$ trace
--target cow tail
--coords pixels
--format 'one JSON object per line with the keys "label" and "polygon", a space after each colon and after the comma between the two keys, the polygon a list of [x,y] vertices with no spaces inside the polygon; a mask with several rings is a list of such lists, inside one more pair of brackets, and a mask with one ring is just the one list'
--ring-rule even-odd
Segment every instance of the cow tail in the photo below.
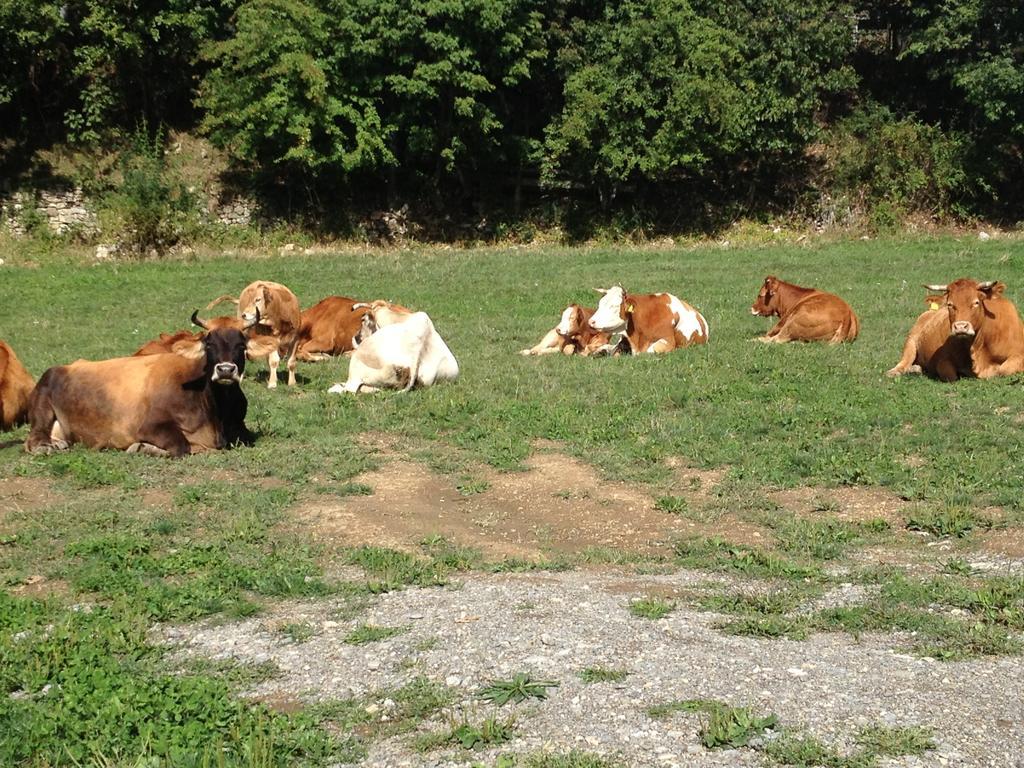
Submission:
{"label": "cow tail", "polygon": [[852,341],[858,337],[860,328],[859,319],[855,313],[851,311],[850,314],[846,339]]}
{"label": "cow tail", "polygon": [[211,309],[217,305],[223,302],[230,302],[236,305],[240,304],[239,303],[239,299],[230,295],[223,295],[210,302],[206,307],[207,310]]}

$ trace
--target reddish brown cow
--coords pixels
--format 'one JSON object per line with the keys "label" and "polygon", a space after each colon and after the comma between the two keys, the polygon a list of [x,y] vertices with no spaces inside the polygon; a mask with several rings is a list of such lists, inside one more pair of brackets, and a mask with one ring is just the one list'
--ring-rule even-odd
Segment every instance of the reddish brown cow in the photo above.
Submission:
{"label": "reddish brown cow", "polygon": [[250,360],[267,356],[270,369],[268,388],[277,388],[277,370],[282,356],[288,356],[288,385],[293,386],[296,382],[295,374],[298,334],[301,324],[301,313],[298,301],[294,293],[284,285],[268,281],[255,281],[247,286],[236,300],[231,296],[222,296],[210,303],[208,309],[223,301],[230,301],[238,305],[238,317],[249,325],[246,334],[248,340],[247,353]]}
{"label": "reddish brown cow", "polygon": [[302,312],[298,340],[297,359],[309,362],[327,360],[333,356],[351,352],[355,347],[355,339],[360,329],[363,317],[369,309],[366,305],[356,306],[357,302],[350,298],[339,296],[330,296]]}
{"label": "reddish brown cow", "polygon": [[812,288],[804,288],[768,275],[765,280],[751,309],[752,314],[765,317],[778,316],[780,320],[759,341],[781,343],[792,341],[825,341],[835,344],[856,339],[859,331],[859,321],[849,304],[836,295]]}
{"label": "reddish brown cow", "polygon": [[908,335],[900,362],[886,373],[889,377],[921,373],[946,382],[952,382],[965,377],[973,377],[970,339],[951,335],[949,313],[941,309],[942,296],[928,296],[925,303],[931,307],[918,317]]}
{"label": "reddish brown cow", "polygon": [[590,327],[589,321],[595,311],[577,304],[571,304],[563,311],[559,324],[548,332],[534,347],[520,351],[520,355],[542,355],[560,353],[567,355],[578,354],[586,356],[608,344],[609,334],[596,331]]}
{"label": "reddish brown cow", "polygon": [[[935,337],[941,337],[941,331],[948,327],[948,338],[965,345],[969,345],[971,373],[981,379],[1024,372],[1024,328],[1014,303],[1003,296],[1005,285],[996,281],[979,282],[968,278],[961,278],[947,285],[926,285],[926,289],[942,295],[934,297],[940,305],[939,314],[945,314],[947,325],[933,319],[924,325]],[[893,375],[912,371],[917,355],[914,338],[908,338],[902,359],[889,373]],[[961,351],[956,363],[959,376],[963,365]],[[919,317],[915,330],[923,321]],[[946,312],[940,312],[943,304]]]}
{"label": "reddish brown cow", "polygon": [[203,329],[202,331],[194,332],[182,330],[172,333],[161,333],[157,339],[147,342],[134,352],[132,356],[143,356],[171,352],[178,343],[184,341],[201,341],[207,332],[221,328],[234,328],[240,331],[244,331],[246,327],[243,322],[237,318],[228,316],[215,317],[205,321],[199,318],[197,312],[194,312],[191,318],[193,324]]}
{"label": "reddish brown cow", "polygon": [[35,383],[32,377],[22,364],[10,346],[0,339],[0,429],[7,430],[27,421],[29,398]]}
{"label": "reddish brown cow", "polygon": [[664,293],[642,295],[627,294],[621,286],[596,290],[603,295],[596,310],[588,322],[590,328],[610,334],[610,341],[594,352],[615,352],[624,338],[627,342],[633,354],[669,352],[677,348],[707,343],[709,331],[705,318],[693,307],[672,294]]}

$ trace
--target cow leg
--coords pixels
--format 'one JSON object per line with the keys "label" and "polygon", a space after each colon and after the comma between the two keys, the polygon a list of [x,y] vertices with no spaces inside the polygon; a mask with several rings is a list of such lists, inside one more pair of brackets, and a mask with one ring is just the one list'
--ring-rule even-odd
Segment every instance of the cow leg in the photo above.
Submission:
{"label": "cow leg", "polygon": [[47,454],[68,448],[67,433],[60,427],[52,402],[52,388],[55,384],[53,379],[56,375],[48,371],[39,381],[30,398],[28,416],[30,431],[24,446],[26,451],[33,454]]}
{"label": "cow leg", "polygon": [[561,338],[555,329],[551,329],[534,347],[521,350],[519,354],[526,356],[535,355],[545,355],[559,352],[561,347]]}
{"label": "cow leg", "polygon": [[270,351],[268,358],[268,363],[270,370],[268,385],[268,388],[276,388],[278,384],[277,370],[280,362],[280,356],[277,350]]}
{"label": "cow leg", "polygon": [[125,450],[129,453],[140,453],[146,455],[163,457],[168,456],[180,457],[191,453],[191,446],[181,429],[174,422],[164,422],[159,424],[144,425],[137,435],[138,440]]}
{"label": "cow leg", "polygon": [[647,352],[650,353],[660,354],[672,351],[674,348],[673,344],[669,341],[665,339],[659,339],[647,347]]}
{"label": "cow leg", "polygon": [[292,345],[287,365],[288,371],[288,386],[295,386],[296,382],[296,377],[295,373],[297,362],[297,341],[292,344]]}
{"label": "cow leg", "polygon": [[[922,369],[918,366],[914,366],[917,355],[917,341],[912,332],[905,343],[902,355],[900,361],[892,368],[887,371],[886,375],[890,377],[894,377],[909,373],[915,372],[919,373]],[[916,367],[916,371],[912,370]]]}

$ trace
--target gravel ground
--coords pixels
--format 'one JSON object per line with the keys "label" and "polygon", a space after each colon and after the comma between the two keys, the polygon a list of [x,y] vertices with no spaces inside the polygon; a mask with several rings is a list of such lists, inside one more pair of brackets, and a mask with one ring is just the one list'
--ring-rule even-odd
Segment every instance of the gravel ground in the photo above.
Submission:
{"label": "gravel ground", "polygon": [[[408,589],[380,596],[364,615],[349,621],[332,620],[338,602],[284,603],[259,618],[236,623],[162,628],[163,641],[178,645],[180,655],[276,662],[283,674],[250,691],[253,696],[311,701],[345,698],[402,685],[420,674],[457,688],[456,715],[480,721],[492,710],[473,696],[481,684],[523,671],[562,683],[547,699],[502,709],[517,712],[518,738],[491,752],[470,753],[448,750],[421,755],[411,749],[409,733],[374,743],[364,766],[452,766],[491,761],[499,752],[577,749],[614,756],[629,766],[761,766],[766,760],[756,749],[706,751],[699,743],[699,715],[680,713],[658,721],[645,714],[649,706],[677,699],[706,698],[777,714],[783,725],[802,729],[844,752],[852,747],[857,730],[867,724],[933,727],[937,749],[920,757],[881,759],[880,766],[973,766],[1024,768],[1024,667],[1018,657],[945,664],[900,653],[895,637],[852,638],[839,634],[820,634],[802,642],[725,636],[711,628],[717,617],[681,607],[657,622],[632,616],[628,609],[630,598],[652,593],[667,594],[708,584],[708,575],[682,572],[668,576],[640,576],[602,571],[577,571],[555,574],[467,575],[456,588]],[[396,637],[362,646],[345,644],[342,638],[361,623],[408,628]],[[623,682],[584,684],[577,673],[587,667],[625,668],[630,674]],[[289,642],[278,628],[292,622],[310,622],[316,634],[304,643]],[[444,719],[421,725],[420,731],[440,729]]]}

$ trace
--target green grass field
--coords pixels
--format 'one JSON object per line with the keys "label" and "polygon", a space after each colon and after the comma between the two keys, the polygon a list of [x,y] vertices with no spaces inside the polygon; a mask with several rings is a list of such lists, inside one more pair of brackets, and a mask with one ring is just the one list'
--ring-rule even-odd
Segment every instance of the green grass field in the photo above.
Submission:
{"label": "green grass field", "polygon": [[[684,499],[673,503],[670,457],[695,468],[725,468],[721,505],[736,505],[775,532],[777,553],[743,552],[712,542],[680,544],[674,563],[794,582],[796,593],[767,606],[741,598],[714,601],[713,611],[740,615],[722,631],[800,638],[809,632],[920,628],[939,659],[1019,651],[1008,630],[1024,630],[1024,583],[980,583],[965,565],[921,584],[901,575],[865,570],[863,579],[884,589],[865,611],[792,618],[787,611],[830,580],[820,564],[889,535],[885,527],[804,526],[760,503],[766,488],[881,486],[915,503],[917,527],[934,535],[958,535],[994,521],[1013,529],[1024,520],[1021,377],[945,385],[919,377],[886,379],[926,293],[919,285],[967,276],[1005,281],[1008,296],[1024,304],[1024,242],[936,239],[749,248],[433,250],[87,265],[56,257],[36,266],[0,266],[5,301],[0,332],[36,376],[55,363],[126,355],[159,332],[185,327],[192,310],[257,278],[284,282],[307,307],[328,294],[390,299],[428,312],[462,366],[459,381],[420,391],[354,397],[327,395],[326,387],[345,378],[346,361],[299,365],[299,387],[267,391],[263,363],[250,364],[245,385],[256,446],[173,461],[78,449],[50,457],[30,457],[20,450],[27,428],[1,436],[0,488],[28,482],[35,500],[0,512],[0,764],[43,766],[71,764],[133,765],[140,754],[167,765],[284,765],[360,756],[353,725],[313,711],[288,716],[237,702],[228,675],[209,670],[170,677],[144,632],[152,622],[249,615],[275,597],[349,594],[354,612],[376,592],[407,584],[441,584],[453,570],[502,566],[454,549],[413,554],[363,548],[346,555],[368,573],[366,581],[339,583],[323,576],[324,555],[314,536],[289,523],[290,509],[317,494],[367,494],[352,478],[376,464],[357,439],[368,433],[387,433],[456,474],[476,461],[498,472],[522,470],[536,440],[544,439],[597,468],[605,479],[634,482],[659,498],[664,514],[690,514]],[[700,309],[710,324],[710,344],[660,357],[601,359],[518,356],[553,326],[567,302],[597,303],[593,288],[619,282],[633,292],[671,291]],[[839,293],[861,318],[861,338],[842,346],[755,344],[770,322],[748,312],[760,282],[766,274]],[[925,624],[920,611],[934,601],[963,608],[981,622],[977,627]],[[486,484],[467,480],[468,494],[486,491]],[[60,588],[31,591],[39,578]],[[68,610],[85,601],[92,611]],[[60,695],[38,693],[59,685]]]}

